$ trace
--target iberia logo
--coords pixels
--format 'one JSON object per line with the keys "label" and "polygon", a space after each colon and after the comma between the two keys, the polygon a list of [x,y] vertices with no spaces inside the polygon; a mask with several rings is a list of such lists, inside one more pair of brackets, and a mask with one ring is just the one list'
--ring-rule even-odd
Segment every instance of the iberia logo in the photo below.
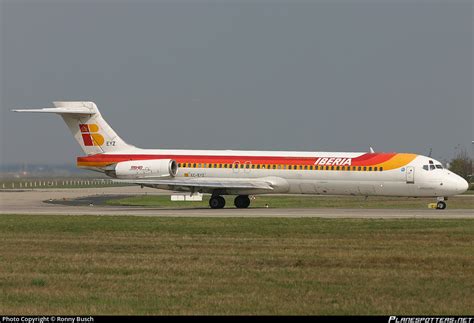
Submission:
{"label": "iberia logo", "polygon": [[98,133],[99,129],[98,125],[96,124],[79,124],[79,125],[84,143],[85,146],[99,146],[103,145],[104,141],[104,137],[100,134]]}

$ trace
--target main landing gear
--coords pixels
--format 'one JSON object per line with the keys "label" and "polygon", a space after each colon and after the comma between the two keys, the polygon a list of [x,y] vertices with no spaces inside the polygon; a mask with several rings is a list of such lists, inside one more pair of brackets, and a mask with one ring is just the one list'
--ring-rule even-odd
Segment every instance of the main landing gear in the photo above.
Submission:
{"label": "main landing gear", "polygon": [[[209,206],[213,209],[219,209],[224,208],[225,204],[225,200],[222,196],[218,195],[214,195],[210,198],[209,202]],[[248,196],[249,195],[240,195],[236,197],[234,201],[234,205],[238,208],[247,208],[250,204],[250,200]]]}
{"label": "main landing gear", "polygon": [[209,206],[213,209],[219,209],[224,208],[225,204],[225,200],[222,196],[216,195],[214,196],[212,196],[209,201]]}
{"label": "main landing gear", "polygon": [[249,195],[240,195],[236,197],[234,201],[234,205],[238,208],[248,208],[248,207],[250,204],[250,200],[248,196]]}

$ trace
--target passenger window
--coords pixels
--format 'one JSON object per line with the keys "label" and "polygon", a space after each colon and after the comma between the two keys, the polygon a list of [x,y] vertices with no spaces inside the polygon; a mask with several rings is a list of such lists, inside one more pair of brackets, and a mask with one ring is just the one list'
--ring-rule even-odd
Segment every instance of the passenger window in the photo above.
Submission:
{"label": "passenger window", "polygon": [[257,169],[260,169],[260,165],[257,165]]}
{"label": "passenger window", "polygon": [[308,166],[306,164],[304,167],[304,170],[307,170],[308,168]]}
{"label": "passenger window", "polygon": [[367,169],[367,167],[364,166],[363,169],[365,172]]}
{"label": "passenger window", "polygon": [[383,167],[379,167],[381,168],[378,170],[383,171]]}
{"label": "passenger window", "polygon": [[372,171],[372,167],[369,167],[368,170],[371,171]]}
{"label": "passenger window", "polygon": [[374,167],[374,171],[377,171],[378,169],[378,167]]}
{"label": "passenger window", "polygon": [[358,171],[361,171],[362,169],[362,167],[360,165],[358,168]]}
{"label": "passenger window", "polygon": [[196,163],[193,163],[193,168],[196,168]]}

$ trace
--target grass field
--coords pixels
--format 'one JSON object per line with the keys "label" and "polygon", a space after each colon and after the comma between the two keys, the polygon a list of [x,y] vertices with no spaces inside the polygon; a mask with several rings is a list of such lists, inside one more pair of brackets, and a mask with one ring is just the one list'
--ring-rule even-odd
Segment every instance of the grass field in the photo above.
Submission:
{"label": "grass field", "polygon": [[474,307],[474,220],[355,220],[256,218],[186,218],[2,215],[0,219],[0,313],[5,314],[280,314],[410,314],[471,315]]}
{"label": "grass field", "polygon": [[[437,202],[434,198],[379,197],[371,197],[367,198],[358,196],[307,196],[297,195],[289,196],[259,195],[256,199],[251,201],[250,207],[264,207],[267,205],[272,208],[399,208],[414,209],[427,208],[427,204]],[[105,203],[111,205],[134,206],[161,207],[165,208],[202,207],[208,208],[209,195],[203,195],[203,202],[183,202],[171,201],[169,196],[141,195],[137,196],[118,199],[111,199]],[[474,209],[474,199],[469,195],[450,197],[447,203],[449,209]],[[226,196],[226,207],[234,207],[233,201],[235,196]]]}

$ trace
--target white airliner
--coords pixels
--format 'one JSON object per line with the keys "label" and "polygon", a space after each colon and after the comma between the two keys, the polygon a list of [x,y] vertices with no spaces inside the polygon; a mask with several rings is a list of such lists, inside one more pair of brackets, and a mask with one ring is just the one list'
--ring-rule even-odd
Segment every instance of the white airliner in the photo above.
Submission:
{"label": "white airliner", "polygon": [[141,149],[125,143],[105,121],[93,102],[54,102],[54,108],[19,110],[12,110],[18,112],[55,113],[62,117],[87,156],[77,158],[78,167],[99,171],[113,178],[143,186],[178,191],[208,193],[212,195],[209,202],[210,207],[214,209],[223,208],[225,204],[224,195],[237,195],[233,203],[238,208],[247,208],[250,204],[249,195],[278,193],[291,194],[301,194],[383,196],[437,197],[437,209],[445,209],[447,197],[465,192],[468,188],[468,183],[461,177],[443,168],[441,163],[431,158],[416,154],[406,153],[303,152],[276,151],[198,150]]}

